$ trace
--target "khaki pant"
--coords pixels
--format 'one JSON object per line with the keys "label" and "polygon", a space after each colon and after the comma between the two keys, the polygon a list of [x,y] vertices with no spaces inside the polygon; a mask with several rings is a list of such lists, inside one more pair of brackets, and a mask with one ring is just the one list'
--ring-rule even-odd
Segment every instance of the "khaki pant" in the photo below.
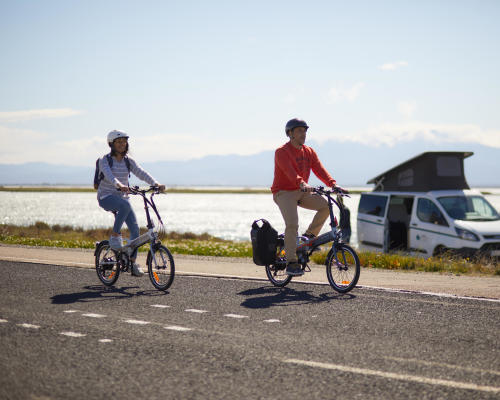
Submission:
{"label": "khaki pant", "polygon": [[285,222],[285,238],[284,240],[287,262],[297,262],[296,247],[297,247],[296,238],[298,234],[298,215],[297,206],[317,211],[311,223],[305,233],[312,234],[317,236],[329,214],[328,201],[321,196],[298,190],[296,191],[280,191],[274,194],[273,199],[278,206]]}

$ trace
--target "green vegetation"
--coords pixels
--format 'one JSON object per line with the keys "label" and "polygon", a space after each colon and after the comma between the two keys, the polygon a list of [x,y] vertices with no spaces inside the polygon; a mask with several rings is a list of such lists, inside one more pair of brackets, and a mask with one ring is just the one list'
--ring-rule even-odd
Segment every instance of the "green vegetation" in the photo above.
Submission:
{"label": "green vegetation", "polygon": [[[486,257],[470,259],[471,258],[462,258],[451,254],[427,258],[415,257],[402,253],[389,253],[389,254],[369,252],[359,252],[358,255],[362,266],[369,268],[374,268],[396,270],[449,273],[456,274],[471,274],[500,275],[500,265],[491,259]],[[313,261],[318,264],[324,264],[328,252],[320,252],[312,255]]]}
{"label": "green vegetation", "polygon": [[[359,256],[362,266],[369,268],[461,274],[500,275],[500,265],[488,258],[476,259],[467,259],[446,255],[425,259],[398,253],[387,254],[366,252],[360,252]],[[29,226],[0,225],[0,243],[69,248],[95,248],[95,242],[109,237],[112,228],[86,230],[69,226],[54,225],[50,226],[42,221]],[[221,239],[210,235],[206,233],[202,234],[169,232],[162,239],[174,254],[186,254],[206,256],[233,257],[252,257],[252,247],[250,242],[235,242]],[[318,264],[324,264],[327,252],[320,252],[312,255],[312,261]],[[147,251],[147,246],[143,246],[140,250]],[[124,238],[129,234],[124,231]],[[141,232],[145,231],[144,227]]]}
{"label": "green vegetation", "polygon": [[[94,248],[96,241],[104,240],[110,236],[111,228],[105,229],[94,229],[86,230],[69,226],[54,225],[52,226],[40,221],[30,226],[0,225],[0,243],[70,248]],[[168,232],[162,238],[173,253],[210,256],[233,257],[252,257],[251,243],[247,242],[234,242],[214,237],[206,233],[199,235],[187,233]],[[128,230],[122,232],[124,237],[128,237]],[[147,251],[147,246],[143,246],[139,251]],[[141,233],[145,232],[146,228],[141,228]]]}

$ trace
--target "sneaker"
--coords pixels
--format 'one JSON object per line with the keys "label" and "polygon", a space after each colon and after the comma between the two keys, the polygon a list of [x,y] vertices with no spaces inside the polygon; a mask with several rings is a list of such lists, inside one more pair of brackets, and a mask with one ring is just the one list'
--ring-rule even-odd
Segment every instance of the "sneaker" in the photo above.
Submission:
{"label": "sneaker", "polygon": [[304,274],[304,272],[301,267],[297,262],[291,262],[287,265],[286,270],[287,275],[294,276],[300,276]]}
{"label": "sneaker", "polygon": [[110,236],[109,243],[110,247],[114,250],[119,250],[123,245],[123,243],[121,235],[119,236]]}
{"label": "sneaker", "polygon": [[144,275],[144,273],[139,265],[139,264],[134,262],[132,266],[132,276],[140,277]]}

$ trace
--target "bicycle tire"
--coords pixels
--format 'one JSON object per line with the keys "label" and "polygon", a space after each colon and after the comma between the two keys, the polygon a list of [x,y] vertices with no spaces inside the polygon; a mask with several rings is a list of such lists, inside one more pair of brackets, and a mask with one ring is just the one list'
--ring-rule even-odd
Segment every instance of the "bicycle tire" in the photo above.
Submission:
{"label": "bicycle tire", "polygon": [[175,266],[173,257],[167,247],[163,245],[158,245],[153,248],[154,256],[156,261],[154,264],[151,252],[148,252],[146,263],[148,267],[148,274],[153,285],[156,289],[164,291],[168,289],[173,282],[175,273]]}
{"label": "bicycle tire", "polygon": [[110,248],[109,241],[106,240],[99,243],[95,253],[95,262],[96,272],[98,277],[103,284],[107,286],[112,286],[117,280],[120,274],[121,269],[119,263],[118,259],[118,255],[116,251]]}
{"label": "bicycle tire", "polygon": [[352,290],[357,284],[360,274],[360,262],[357,253],[348,245],[342,243],[330,250],[330,251],[327,257],[326,266],[327,277],[329,282],[333,289],[340,293],[346,293]]}
{"label": "bicycle tire", "polygon": [[[292,279],[291,275],[286,274],[286,266],[284,269],[282,265],[277,265],[277,263],[272,264],[265,266],[267,276],[269,280],[274,286],[279,287],[285,287]],[[277,246],[276,259],[278,261],[284,262],[284,244],[282,243]]]}

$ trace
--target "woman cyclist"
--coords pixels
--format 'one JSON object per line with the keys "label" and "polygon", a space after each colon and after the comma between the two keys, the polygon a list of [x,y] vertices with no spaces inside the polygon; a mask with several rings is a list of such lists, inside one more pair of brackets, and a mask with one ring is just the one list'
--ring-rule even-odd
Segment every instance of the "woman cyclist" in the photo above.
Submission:
{"label": "woman cyclist", "polygon": [[[130,240],[136,239],[139,235],[139,228],[135,214],[130,204],[128,194],[129,193],[128,182],[129,176],[131,172],[140,179],[151,185],[159,186],[160,191],[165,191],[165,186],[160,184],[131,158],[127,156],[129,148],[128,140],[129,135],[122,131],[114,130],[107,135],[107,139],[111,152],[99,159],[99,168],[100,174],[97,195],[99,206],[105,210],[115,212],[115,220],[112,232],[109,241],[111,248],[116,250],[123,246],[121,231],[121,227],[125,221],[130,233]],[[143,273],[140,267],[136,262],[137,250],[135,250],[131,257],[132,265],[132,276],[142,276]]]}

